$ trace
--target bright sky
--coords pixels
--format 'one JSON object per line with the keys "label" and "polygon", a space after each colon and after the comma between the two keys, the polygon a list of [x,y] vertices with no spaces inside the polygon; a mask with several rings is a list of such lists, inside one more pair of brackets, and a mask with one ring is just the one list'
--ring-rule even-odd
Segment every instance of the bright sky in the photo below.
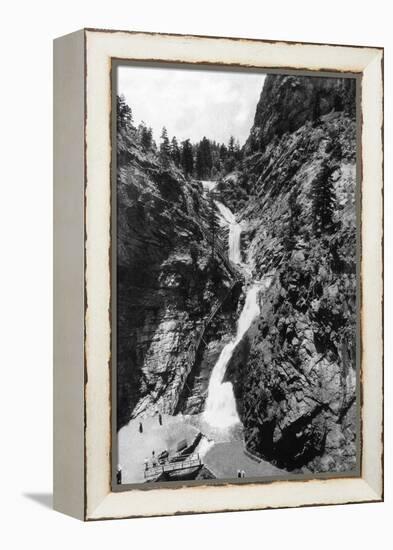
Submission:
{"label": "bright sky", "polygon": [[132,109],[136,126],[142,121],[153,128],[154,137],[158,143],[161,133],[162,127],[166,126],[170,140],[175,134],[179,142],[188,138],[193,142],[199,141],[204,136],[216,141],[227,143],[231,135],[240,140],[241,146],[247,138],[254,119],[256,106],[263,86],[265,75],[260,73],[237,72],[187,69],[179,69],[156,67],[123,66],[118,68],[118,94],[124,94],[127,102]]}

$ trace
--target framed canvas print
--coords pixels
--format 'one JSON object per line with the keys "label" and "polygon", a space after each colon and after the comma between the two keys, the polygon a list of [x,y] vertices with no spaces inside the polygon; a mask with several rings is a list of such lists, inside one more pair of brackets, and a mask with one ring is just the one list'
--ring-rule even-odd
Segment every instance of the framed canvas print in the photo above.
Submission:
{"label": "framed canvas print", "polygon": [[383,497],[382,215],[383,199],[383,49],[377,48],[85,29],[55,40],[54,52],[55,217],[54,508],[84,520],[380,501]]}

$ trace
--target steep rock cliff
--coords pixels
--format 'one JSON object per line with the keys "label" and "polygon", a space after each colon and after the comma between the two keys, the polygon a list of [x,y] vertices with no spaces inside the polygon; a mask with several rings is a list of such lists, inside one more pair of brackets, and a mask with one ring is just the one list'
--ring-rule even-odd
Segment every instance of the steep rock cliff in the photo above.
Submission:
{"label": "steep rock cliff", "polygon": [[253,126],[246,144],[246,153],[263,150],[272,140],[279,139],[285,133],[292,133],[311,120],[335,111],[354,117],[355,113],[355,105],[356,83],[354,79],[342,79],[322,77],[284,76],[276,76],[270,75],[266,79],[257,107]]}
{"label": "steep rock cliff", "polygon": [[[201,330],[215,302],[226,297],[232,276],[223,258],[216,254],[212,257],[209,227],[209,205],[203,194],[201,185],[187,181],[179,170],[170,162],[163,163],[154,148],[147,151],[138,143],[134,128],[118,128],[117,219],[117,284],[118,426],[118,430],[133,417],[157,410],[172,414],[177,407],[179,398],[184,392],[185,381],[200,358],[195,347]],[[220,338],[232,316],[225,308],[218,313],[216,338]],[[229,310],[232,303],[229,295]]]}
{"label": "steep rock cliff", "polygon": [[[246,155],[242,172],[237,179],[249,194],[249,200],[237,210],[246,227],[243,236],[254,278],[258,280],[272,273],[272,283],[261,297],[261,313],[229,368],[227,375],[233,381],[244,428],[247,448],[253,453],[289,470],[321,472],[348,471],[355,467],[357,422],[356,383],[356,222],[355,210],[356,158],[355,86],[354,80],[277,76],[267,76],[256,112],[255,121],[245,148]],[[223,185],[223,201],[226,194],[233,203],[233,187],[227,193]]]}

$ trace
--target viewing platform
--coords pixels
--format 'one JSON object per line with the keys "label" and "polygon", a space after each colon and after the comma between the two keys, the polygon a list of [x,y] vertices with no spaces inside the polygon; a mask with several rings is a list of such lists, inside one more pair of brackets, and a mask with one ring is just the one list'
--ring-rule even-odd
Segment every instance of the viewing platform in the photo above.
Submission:
{"label": "viewing platform", "polygon": [[154,466],[149,463],[144,472],[145,481],[157,481],[162,475],[166,474],[173,475],[178,478],[179,477],[185,476],[193,471],[200,469],[204,465],[198,453],[195,453],[190,455],[182,457],[183,460],[176,459],[176,461],[167,460],[161,464],[157,464]]}

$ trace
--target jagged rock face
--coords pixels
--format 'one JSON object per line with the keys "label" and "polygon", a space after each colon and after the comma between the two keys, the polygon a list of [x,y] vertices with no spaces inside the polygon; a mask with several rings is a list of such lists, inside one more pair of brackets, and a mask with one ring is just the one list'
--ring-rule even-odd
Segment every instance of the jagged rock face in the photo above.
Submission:
{"label": "jagged rock face", "polygon": [[270,75],[266,79],[257,108],[253,127],[248,138],[246,148],[248,152],[266,147],[275,138],[279,138],[286,132],[292,133],[312,118],[329,113],[334,109],[339,112],[344,112],[351,115],[355,114],[355,105],[356,83],[355,79],[341,79],[320,77],[276,76]]}
{"label": "jagged rock face", "polygon": [[117,191],[118,195],[117,224],[117,292],[118,430],[133,417],[157,410],[173,414],[194,360],[192,349],[200,328],[210,313],[211,305],[228,291],[230,276],[220,258],[211,258],[211,245],[206,238],[207,218],[207,204],[200,185],[188,182],[172,165],[163,170],[154,151],[147,153],[135,144],[133,137],[120,132],[118,138],[119,147]]}
{"label": "jagged rock face", "polygon": [[202,344],[196,358],[194,366],[190,371],[189,375],[186,380],[177,405],[176,412],[180,412],[184,414],[198,414],[203,412],[208,392],[208,388],[212,371],[224,346],[236,332],[236,322],[242,289],[241,283],[230,292],[226,299],[222,302],[222,306],[209,324],[204,334]]}
{"label": "jagged rock face", "polygon": [[[321,89],[322,79],[268,76],[257,109],[253,133],[259,140],[258,150],[251,151],[250,140],[243,177],[249,187],[250,201],[238,212],[247,228],[244,233],[254,277],[260,279],[269,272],[273,273],[272,285],[261,297],[261,313],[226,374],[233,381],[245,432],[246,445],[251,452],[289,470],[321,472],[348,471],[355,467],[357,422],[356,383],[356,221],[355,216],[356,148],[354,84],[344,79],[333,79]],[[313,202],[313,185],[324,163],[330,165],[330,181],[335,201],[330,227],[316,229]],[[320,98],[320,109],[314,110],[314,97]]]}

